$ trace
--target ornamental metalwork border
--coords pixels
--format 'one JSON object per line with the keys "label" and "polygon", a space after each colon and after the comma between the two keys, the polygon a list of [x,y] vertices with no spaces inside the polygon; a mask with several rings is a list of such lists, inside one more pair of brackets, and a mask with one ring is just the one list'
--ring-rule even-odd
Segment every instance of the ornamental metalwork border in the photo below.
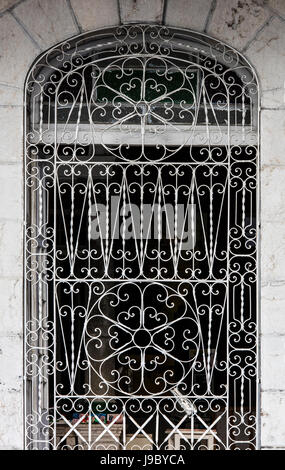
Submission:
{"label": "ornamental metalwork border", "polygon": [[[257,77],[251,65],[238,51],[204,34],[172,27],[131,24],[82,34],[54,46],[37,59],[28,74],[25,87],[25,443],[26,449],[258,449],[259,383],[258,318],[259,138],[259,94]],[[156,237],[150,238],[149,231],[155,213]],[[187,220],[189,246],[182,245]],[[134,237],[127,238],[127,216]],[[181,220],[178,216],[178,206],[186,208]],[[107,210],[100,220],[103,204]],[[148,204],[150,208],[147,220],[145,208]],[[111,218],[112,203],[115,216]]]}

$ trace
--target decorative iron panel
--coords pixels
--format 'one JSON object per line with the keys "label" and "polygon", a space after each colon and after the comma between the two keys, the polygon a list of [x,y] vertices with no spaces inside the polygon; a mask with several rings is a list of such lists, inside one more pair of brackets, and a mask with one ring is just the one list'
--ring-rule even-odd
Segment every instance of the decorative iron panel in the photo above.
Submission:
{"label": "decorative iron panel", "polygon": [[164,449],[252,449],[257,448],[258,402],[257,298],[258,130],[258,86],[254,70],[237,51],[205,35],[184,30],[151,25],[128,25],[84,34],[55,46],[38,58],[26,80],[25,201],[26,212],[25,239],[25,384],[26,449]]}

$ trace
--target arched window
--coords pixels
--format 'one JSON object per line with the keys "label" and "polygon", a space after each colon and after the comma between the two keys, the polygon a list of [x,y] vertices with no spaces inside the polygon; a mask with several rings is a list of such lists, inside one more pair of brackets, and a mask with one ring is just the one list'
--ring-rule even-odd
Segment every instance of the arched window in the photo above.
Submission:
{"label": "arched window", "polygon": [[257,339],[257,250],[258,88],[255,73],[244,57],[224,44],[199,33],[152,25],[128,25],[81,35],[55,46],[39,57],[29,72],[26,82],[25,154],[26,260],[25,307],[26,447],[30,449],[254,449],[257,445],[258,382]]}

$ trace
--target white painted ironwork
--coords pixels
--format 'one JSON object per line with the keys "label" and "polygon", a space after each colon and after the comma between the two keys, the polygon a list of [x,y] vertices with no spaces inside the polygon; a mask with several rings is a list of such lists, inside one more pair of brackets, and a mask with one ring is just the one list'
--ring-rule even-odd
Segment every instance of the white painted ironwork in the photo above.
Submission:
{"label": "white painted ironwork", "polygon": [[184,30],[151,25],[128,25],[84,34],[55,46],[38,58],[26,80],[25,159],[26,205],[25,309],[26,447],[30,449],[235,449],[252,449],[257,447],[258,378],[257,343],[257,260],[258,88],[254,70],[238,52],[205,35]]}

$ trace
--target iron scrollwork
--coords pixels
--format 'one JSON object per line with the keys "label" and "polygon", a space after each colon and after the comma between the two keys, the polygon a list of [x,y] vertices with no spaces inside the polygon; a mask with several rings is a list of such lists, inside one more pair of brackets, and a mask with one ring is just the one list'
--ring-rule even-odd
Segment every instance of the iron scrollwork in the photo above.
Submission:
{"label": "iron scrollwork", "polygon": [[254,70],[237,51],[205,35],[185,30],[152,25],[124,25],[78,36],[53,47],[40,56],[29,72],[26,83],[25,153],[26,259],[25,309],[26,447],[30,449],[253,449],[257,447],[258,377],[257,323],[258,105],[258,84]]}

